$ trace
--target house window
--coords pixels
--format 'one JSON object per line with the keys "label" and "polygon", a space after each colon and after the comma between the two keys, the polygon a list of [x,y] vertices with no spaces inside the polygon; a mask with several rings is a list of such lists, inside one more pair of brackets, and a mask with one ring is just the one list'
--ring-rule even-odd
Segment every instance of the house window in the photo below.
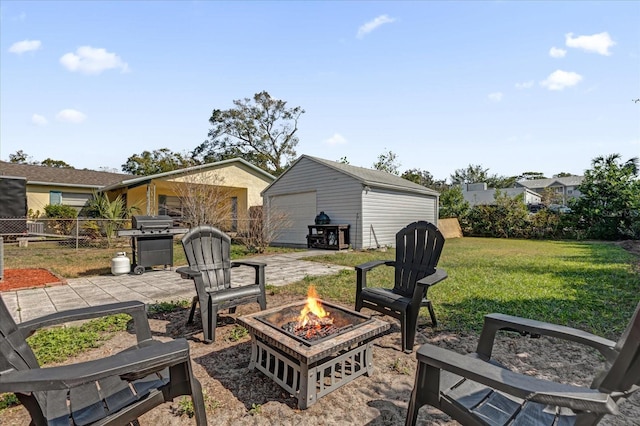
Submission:
{"label": "house window", "polygon": [[91,194],[85,193],[80,193],[62,192],[62,204],[73,207],[77,210],[81,210],[92,196]]}
{"label": "house window", "polygon": [[49,204],[52,205],[58,205],[62,204],[62,192],[58,191],[50,191],[50,199]]}
{"label": "house window", "polygon": [[167,215],[172,217],[176,217],[183,218],[183,211],[181,201],[179,197],[163,195],[158,195],[158,214],[163,215]]}

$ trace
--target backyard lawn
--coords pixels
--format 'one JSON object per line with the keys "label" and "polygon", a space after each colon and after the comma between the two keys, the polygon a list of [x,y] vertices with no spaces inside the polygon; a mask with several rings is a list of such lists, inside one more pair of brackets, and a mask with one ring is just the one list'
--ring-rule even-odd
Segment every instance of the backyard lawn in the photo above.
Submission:
{"label": "backyard lawn", "polygon": [[[450,277],[429,290],[429,297],[433,301],[440,328],[454,332],[477,331],[481,328],[483,315],[494,311],[577,327],[604,336],[617,339],[635,308],[640,292],[640,277],[637,257],[615,244],[609,243],[538,241],[479,238],[464,238],[447,240],[438,266],[444,268]],[[344,271],[337,276],[310,278],[292,285],[271,290],[276,293],[288,293],[305,294],[308,285],[313,283],[323,298],[351,305],[355,303],[355,271]],[[374,259],[394,259],[394,250],[384,252],[347,252],[327,255],[308,259],[352,266]],[[393,278],[393,268],[381,266],[368,275],[368,284],[374,287],[377,283],[390,282]],[[428,313],[424,308],[421,313],[422,323],[429,324]]]}
{"label": "backyard lawn", "polygon": [[[126,252],[128,257],[132,259],[132,250],[126,243],[122,243],[118,246],[110,249],[104,248],[75,248],[62,246],[55,243],[32,243],[27,247],[19,247],[15,245],[6,245],[4,249],[5,268],[9,269],[26,268],[45,268],[58,275],[65,278],[73,278],[106,274],[110,273],[110,261],[117,252]],[[173,250],[173,265],[182,266],[187,264],[183,249],[180,242],[175,240]],[[231,257],[235,259],[251,255],[243,246],[234,244],[232,248]],[[281,252],[291,251],[293,249],[277,248],[267,248],[267,254],[273,254]]]}
{"label": "backyard lawn", "polygon": [[[618,337],[637,303],[640,292],[640,277],[637,257],[614,243],[541,241],[481,238],[462,238],[447,240],[439,265],[448,272],[449,278],[429,290],[439,322],[439,328],[452,331],[479,331],[484,313],[499,312],[559,323],[584,329],[608,337]],[[118,249],[69,249],[52,246],[33,246],[26,248],[5,246],[5,268],[46,268],[66,278],[110,273],[110,259]],[[284,287],[270,288],[272,293],[305,295],[309,284],[315,284],[321,297],[351,306],[355,303],[355,271],[347,270],[337,275],[306,279]],[[384,252],[376,251],[329,252],[325,255],[307,259],[352,266],[374,259],[394,259],[393,249]],[[369,286],[392,281],[393,268],[381,266],[369,273]],[[181,246],[177,242],[174,248],[174,266],[187,264]],[[250,256],[242,247],[233,245],[233,259]],[[423,308],[423,323],[429,324],[428,313]],[[270,248],[268,255],[288,249]]]}

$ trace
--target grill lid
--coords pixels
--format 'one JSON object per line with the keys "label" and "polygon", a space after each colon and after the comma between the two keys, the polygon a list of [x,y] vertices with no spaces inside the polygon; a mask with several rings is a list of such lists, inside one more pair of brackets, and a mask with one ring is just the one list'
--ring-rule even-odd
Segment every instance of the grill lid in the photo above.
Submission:
{"label": "grill lid", "polygon": [[168,229],[173,227],[173,219],[167,215],[149,216],[133,215],[132,218],[132,229],[144,230],[147,229]]}

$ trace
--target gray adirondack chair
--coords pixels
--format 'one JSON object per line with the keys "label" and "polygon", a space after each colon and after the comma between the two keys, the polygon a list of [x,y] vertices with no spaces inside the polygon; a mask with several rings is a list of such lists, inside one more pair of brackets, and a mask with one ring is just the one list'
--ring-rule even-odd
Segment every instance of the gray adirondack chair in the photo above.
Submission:
{"label": "gray adirondack chair", "polygon": [[[436,407],[464,425],[581,425],[595,425],[607,414],[619,414],[618,405],[639,388],[640,382],[640,303],[620,340],[616,342],[576,329],[502,314],[490,314],[485,316],[484,326],[475,354],[463,355],[428,344],[422,345],[417,352],[418,366],[405,425],[416,425],[418,409],[426,404]],[[490,359],[495,337],[499,330],[516,331],[526,335],[545,335],[585,344],[599,351],[605,361],[605,369],[595,377],[590,387],[579,387],[536,378],[512,372]]]}
{"label": "gray adirondack chair", "polygon": [[[228,308],[230,313],[234,313],[237,306],[244,304],[257,302],[262,310],[266,309],[265,282],[265,263],[250,261],[230,261],[230,250],[231,240],[229,236],[220,230],[211,226],[202,225],[191,229],[181,240],[190,267],[181,267],[176,270],[184,279],[193,279],[197,294],[193,299],[188,323],[192,323],[197,306],[199,305],[203,329],[203,339],[207,344],[215,341],[216,322],[219,310]],[[231,287],[231,269],[242,266],[248,266],[255,269],[255,278],[253,284]]]}
{"label": "gray adirondack chair", "polygon": [[[127,302],[66,311],[16,324],[3,301],[0,305],[0,393],[13,392],[28,411],[33,425],[121,425],[136,421],[138,417],[153,408],[180,395],[191,395],[193,402],[197,424],[207,425],[203,398],[200,384],[192,375],[188,343],[184,338],[164,343],[152,340],[144,305],[140,302]],[[133,317],[137,341],[136,346],[113,356],[75,364],[44,368],[40,368],[35,356],[25,339],[38,329],[57,324],[109,315],[125,312]]]}
{"label": "gray adirondack chair", "polygon": [[[378,260],[365,263],[355,267],[357,274],[357,282],[355,310],[359,311],[364,307],[380,312],[400,320],[402,339],[402,351],[409,352],[413,349],[417,325],[418,314],[421,307],[427,307],[434,327],[438,325],[431,301],[427,297],[427,292],[430,287],[447,278],[447,273],[442,269],[436,267],[444,245],[445,240],[441,232],[431,223],[424,221],[418,221],[408,225],[396,234],[396,252],[395,261],[387,260]],[[395,267],[394,285],[391,289],[379,287],[367,287],[367,273],[380,265]]]}

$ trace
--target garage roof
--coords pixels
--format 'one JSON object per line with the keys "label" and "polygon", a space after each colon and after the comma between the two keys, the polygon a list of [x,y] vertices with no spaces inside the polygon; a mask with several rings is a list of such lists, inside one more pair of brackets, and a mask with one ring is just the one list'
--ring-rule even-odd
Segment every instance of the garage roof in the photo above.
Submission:
{"label": "garage roof", "polygon": [[307,159],[323,165],[339,172],[347,175],[359,181],[364,185],[371,187],[381,188],[439,196],[439,192],[402,178],[387,172],[350,165],[307,155],[302,155],[281,175],[262,192],[266,191],[299,162],[303,159]]}

